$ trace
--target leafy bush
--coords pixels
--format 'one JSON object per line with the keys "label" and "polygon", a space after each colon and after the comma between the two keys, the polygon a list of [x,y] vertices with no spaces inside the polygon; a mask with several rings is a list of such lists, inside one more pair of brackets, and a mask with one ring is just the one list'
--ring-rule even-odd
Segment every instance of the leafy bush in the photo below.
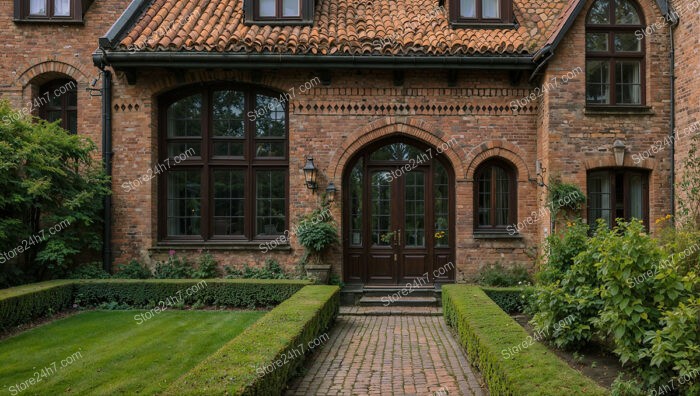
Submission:
{"label": "leafy bush", "polygon": [[329,248],[339,242],[338,233],[338,228],[330,215],[330,210],[327,205],[322,208],[316,210],[311,214],[302,218],[296,231],[296,234],[300,244],[306,249],[306,254],[304,261],[309,257],[312,259],[312,263],[316,263],[320,264],[323,253]]}
{"label": "leafy bush", "polygon": [[511,267],[505,267],[500,263],[493,264],[488,264],[481,268],[476,276],[476,283],[484,286],[499,287],[508,287],[529,285],[531,282],[531,277],[524,265],[517,264]]}
{"label": "leafy bush", "polygon": [[580,253],[586,249],[588,241],[589,226],[581,221],[568,222],[566,230],[561,234],[553,234],[547,237],[546,242],[546,249],[548,253],[547,261],[541,269],[537,276],[537,280],[542,284],[548,284],[560,279],[563,275],[573,264],[574,258]]}
{"label": "leafy bush", "polygon": [[508,313],[518,313],[524,311],[527,301],[523,294],[527,294],[525,288],[519,287],[500,288],[490,287],[482,287],[482,290],[504,311]]}
{"label": "leafy bush", "polygon": [[579,187],[575,184],[561,182],[559,179],[555,179],[553,183],[549,186],[549,196],[550,208],[555,217],[559,209],[563,208],[573,211],[580,211],[583,205],[586,201],[585,195]]}
{"label": "leafy bush", "polygon": [[224,269],[227,274],[226,278],[231,279],[291,279],[284,271],[277,261],[271,258],[267,258],[264,267],[251,267],[246,264],[243,269],[239,270],[226,266]]}
{"label": "leafy bush", "polygon": [[[78,267],[80,256],[98,253],[101,248],[102,236],[100,228],[103,197],[110,193],[108,180],[96,158],[96,146],[84,136],[69,134],[57,124],[27,117],[18,117],[6,101],[0,101],[0,168],[0,251],[11,252],[10,259],[21,255],[23,260],[18,260],[9,268],[14,272],[0,276],[7,283],[19,281],[49,279],[66,275],[69,268]],[[1,257],[0,264],[6,264],[7,258]]]}
{"label": "leafy bush", "polygon": [[159,279],[189,279],[193,278],[193,268],[188,264],[186,259],[177,256],[174,251],[170,250],[167,261],[163,262],[157,262],[154,271],[154,278]]}
{"label": "leafy bush", "polygon": [[70,272],[67,278],[70,279],[106,279],[112,276],[104,270],[100,262],[93,262],[79,267]]}
{"label": "leafy bush", "polygon": [[199,257],[197,268],[193,270],[191,274],[193,278],[198,279],[211,279],[219,277],[218,264],[211,254],[208,252],[204,252],[204,254]]}
{"label": "leafy bush", "polygon": [[153,274],[151,272],[146,266],[142,265],[138,260],[132,259],[127,264],[123,264],[119,266],[118,270],[113,276],[113,278],[126,279],[146,279],[151,278]]}
{"label": "leafy bush", "polygon": [[646,396],[646,394],[639,383],[635,379],[625,380],[622,375],[619,375],[613,383],[611,387],[611,396]]}
{"label": "leafy bush", "polygon": [[[275,308],[215,353],[182,376],[165,391],[163,395],[206,394],[256,395],[282,394],[288,381],[302,365],[310,342],[326,339],[320,337],[336,318],[339,308],[339,288],[335,286],[308,286]],[[301,344],[304,348],[298,351]]]}
{"label": "leafy bush", "polygon": [[446,285],[442,287],[444,316],[447,323],[457,331],[459,343],[466,349],[473,362],[480,370],[491,394],[498,395],[548,395],[552,394],[581,395],[607,395],[606,391],[590,379],[570,367],[540,343],[533,341],[523,328],[504,312],[478,287],[462,285]]}

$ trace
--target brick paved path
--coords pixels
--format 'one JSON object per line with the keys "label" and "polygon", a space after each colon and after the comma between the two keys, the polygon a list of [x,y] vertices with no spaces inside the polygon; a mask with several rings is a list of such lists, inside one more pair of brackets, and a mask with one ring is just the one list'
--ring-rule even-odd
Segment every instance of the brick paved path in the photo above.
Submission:
{"label": "brick paved path", "polygon": [[330,340],[313,355],[306,367],[306,374],[292,382],[286,395],[485,395],[489,394],[481,387],[477,376],[469,364],[466,355],[450,333],[442,317],[430,316],[340,316],[330,334]]}

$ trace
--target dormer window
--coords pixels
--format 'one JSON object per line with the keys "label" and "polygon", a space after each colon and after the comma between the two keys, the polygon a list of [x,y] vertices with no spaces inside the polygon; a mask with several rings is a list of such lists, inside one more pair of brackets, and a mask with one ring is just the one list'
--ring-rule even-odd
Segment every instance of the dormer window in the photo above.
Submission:
{"label": "dormer window", "polygon": [[492,24],[500,25],[513,23],[512,10],[512,0],[451,0],[450,6],[451,12],[451,21],[453,25],[469,25]]}
{"label": "dormer window", "polygon": [[309,25],[313,24],[314,0],[244,0],[245,20],[246,24],[271,25]]}
{"label": "dormer window", "polygon": [[57,22],[64,23],[83,22],[83,17],[92,0],[14,0],[14,18],[15,22]]}

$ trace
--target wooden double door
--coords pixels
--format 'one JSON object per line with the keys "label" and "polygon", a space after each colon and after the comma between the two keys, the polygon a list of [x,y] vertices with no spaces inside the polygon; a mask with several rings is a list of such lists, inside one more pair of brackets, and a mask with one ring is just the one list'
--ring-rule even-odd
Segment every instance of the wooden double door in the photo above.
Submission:
{"label": "wooden double door", "polygon": [[454,280],[454,250],[453,175],[444,158],[433,148],[403,141],[391,141],[372,146],[356,158],[345,178],[344,210],[345,282],[375,285],[400,285],[408,283],[427,285],[437,282],[450,282]]}

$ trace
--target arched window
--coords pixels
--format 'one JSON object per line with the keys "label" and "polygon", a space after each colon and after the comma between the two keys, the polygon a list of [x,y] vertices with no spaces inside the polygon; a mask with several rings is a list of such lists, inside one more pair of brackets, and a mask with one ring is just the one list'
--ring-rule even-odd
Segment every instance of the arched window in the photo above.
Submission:
{"label": "arched window", "polygon": [[484,162],[475,172],[475,232],[505,232],[507,226],[516,223],[516,213],[517,193],[516,176],[513,166],[502,160],[495,159]]}
{"label": "arched window", "polygon": [[162,199],[160,230],[161,239],[211,241],[250,241],[258,239],[271,239],[283,234],[287,228],[288,200],[288,126],[286,106],[269,92],[249,88],[229,87],[217,85],[176,93],[162,99],[161,118],[160,164],[152,171],[162,173],[160,186]]}
{"label": "arched window", "polygon": [[40,96],[33,101],[39,105],[39,116],[44,119],[51,122],[59,120],[61,126],[72,134],[77,134],[77,84],[75,80],[69,79],[56,79],[40,87]]}
{"label": "arched window", "polygon": [[641,105],[645,103],[644,38],[634,33],[638,30],[644,28],[642,14],[631,0],[596,0],[588,13],[586,27],[586,101],[588,106],[626,106]]}

